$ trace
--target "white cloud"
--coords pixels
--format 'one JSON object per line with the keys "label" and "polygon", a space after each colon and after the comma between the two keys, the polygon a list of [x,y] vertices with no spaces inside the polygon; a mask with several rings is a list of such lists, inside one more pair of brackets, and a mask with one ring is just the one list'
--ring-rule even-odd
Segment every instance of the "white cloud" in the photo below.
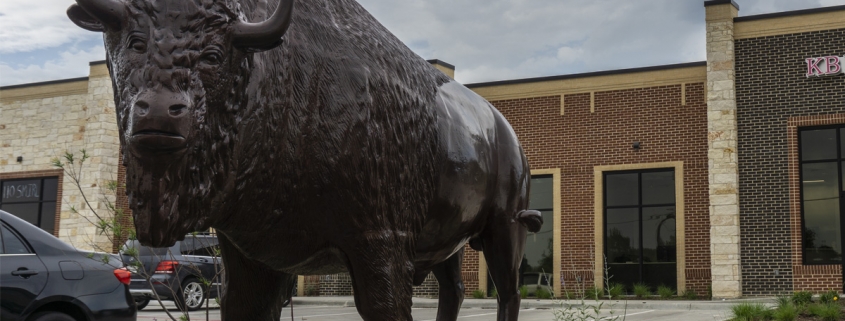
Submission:
{"label": "white cloud", "polygon": [[584,52],[583,48],[574,48],[565,46],[558,49],[557,53],[557,57],[561,63],[571,63],[583,58]]}
{"label": "white cloud", "polygon": [[86,50],[73,50],[65,51],[60,53],[58,59],[47,61],[42,64],[38,65],[11,66],[5,62],[0,62],[0,85],[6,85],[28,83],[88,76],[89,62],[94,61],[103,60],[105,56],[105,52],[103,46],[97,46]]}
{"label": "white cloud", "polygon": [[65,44],[85,39],[100,38],[99,34],[84,30],[72,23],[66,15],[66,9],[75,2],[71,0],[1,0],[0,5],[0,45],[0,53],[26,52],[33,50],[56,47]]}
{"label": "white cloud", "polygon": [[[700,61],[705,59],[704,0],[559,0],[357,0],[400,39],[426,60],[437,58],[457,66],[457,80],[464,82],[480,82]],[[90,44],[101,35],[77,27],[66,17],[65,10],[75,0],[0,0],[0,55],[0,83],[7,84],[86,76],[88,67],[85,59],[102,60],[102,49],[95,54],[87,44],[84,50],[75,49],[82,43]],[[741,16],[845,4],[845,0],[739,0]],[[16,61],[34,50],[40,54],[53,51],[47,58],[29,57],[27,62]],[[44,63],[31,61],[43,58]]]}
{"label": "white cloud", "polygon": [[819,0],[820,5],[823,6],[832,6],[845,5],[845,0]]}

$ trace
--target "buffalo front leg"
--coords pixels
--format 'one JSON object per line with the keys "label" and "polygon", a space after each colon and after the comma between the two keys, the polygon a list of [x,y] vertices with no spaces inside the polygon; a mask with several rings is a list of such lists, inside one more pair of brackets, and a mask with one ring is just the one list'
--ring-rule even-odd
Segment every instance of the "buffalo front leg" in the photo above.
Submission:
{"label": "buffalo front leg", "polygon": [[433,272],[439,284],[439,295],[438,304],[437,321],[456,321],[465,295],[465,287],[462,281],[461,273],[462,261],[464,254],[463,248],[445,261],[435,266]]}
{"label": "buffalo front leg", "polygon": [[409,239],[390,236],[374,236],[360,242],[354,242],[344,249],[348,262],[348,268],[351,276],[356,308],[364,321],[412,321],[411,310],[412,300],[414,267],[411,255]]}
{"label": "buffalo front leg", "polygon": [[249,259],[239,252],[223,233],[218,233],[222,259],[225,270],[224,284],[221,302],[221,318],[225,321],[253,320],[260,321],[276,321],[280,319],[284,294],[291,292],[295,282],[295,276],[273,270],[261,263]]}

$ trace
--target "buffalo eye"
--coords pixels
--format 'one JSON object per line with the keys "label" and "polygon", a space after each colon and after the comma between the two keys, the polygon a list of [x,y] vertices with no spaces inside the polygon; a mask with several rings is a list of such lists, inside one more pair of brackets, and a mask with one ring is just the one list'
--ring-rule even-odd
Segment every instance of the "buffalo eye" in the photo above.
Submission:
{"label": "buffalo eye", "polygon": [[219,65],[223,60],[222,56],[219,52],[215,51],[209,51],[204,53],[203,53],[201,57],[200,58],[201,63],[208,65]]}
{"label": "buffalo eye", "polygon": [[133,37],[129,40],[129,44],[128,47],[132,50],[137,52],[142,53],[146,51],[147,47],[146,41],[142,39]]}

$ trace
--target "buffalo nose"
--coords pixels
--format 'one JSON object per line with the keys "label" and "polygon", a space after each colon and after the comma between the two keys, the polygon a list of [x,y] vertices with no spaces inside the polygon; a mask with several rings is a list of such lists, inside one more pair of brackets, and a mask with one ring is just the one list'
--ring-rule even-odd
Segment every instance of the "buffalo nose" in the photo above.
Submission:
{"label": "buffalo nose", "polygon": [[178,118],[182,117],[188,113],[190,102],[178,94],[168,92],[160,94],[151,94],[143,95],[138,99],[133,107],[135,114],[143,118],[154,118],[165,117]]}

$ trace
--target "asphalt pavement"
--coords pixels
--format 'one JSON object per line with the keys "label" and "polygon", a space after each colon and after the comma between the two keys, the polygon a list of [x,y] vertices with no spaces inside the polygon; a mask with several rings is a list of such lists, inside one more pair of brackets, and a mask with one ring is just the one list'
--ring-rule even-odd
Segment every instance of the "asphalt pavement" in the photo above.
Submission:
{"label": "asphalt pavement", "polygon": [[[730,306],[745,301],[772,303],[772,299],[753,299],[751,300],[714,301],[696,301],[624,300],[604,301],[600,320],[612,320],[615,315],[626,321],[724,321],[730,318]],[[305,297],[303,298],[294,298],[292,316],[290,307],[284,308],[281,320],[310,321],[336,320],[341,321],[362,321],[355,307],[353,297]],[[554,311],[572,306],[575,311],[580,305],[580,301],[563,301],[526,299],[521,302],[523,308],[520,313],[520,321],[554,321]],[[466,299],[458,320],[496,320],[495,300],[487,299]],[[423,299],[415,298],[412,313],[415,321],[436,321],[436,299]],[[170,320],[164,309],[154,301],[138,315],[138,320],[152,320],[159,321]],[[212,302],[209,309],[190,313],[190,320],[220,321],[220,309]],[[175,319],[179,321],[180,313],[171,302],[165,301],[164,305]]]}

